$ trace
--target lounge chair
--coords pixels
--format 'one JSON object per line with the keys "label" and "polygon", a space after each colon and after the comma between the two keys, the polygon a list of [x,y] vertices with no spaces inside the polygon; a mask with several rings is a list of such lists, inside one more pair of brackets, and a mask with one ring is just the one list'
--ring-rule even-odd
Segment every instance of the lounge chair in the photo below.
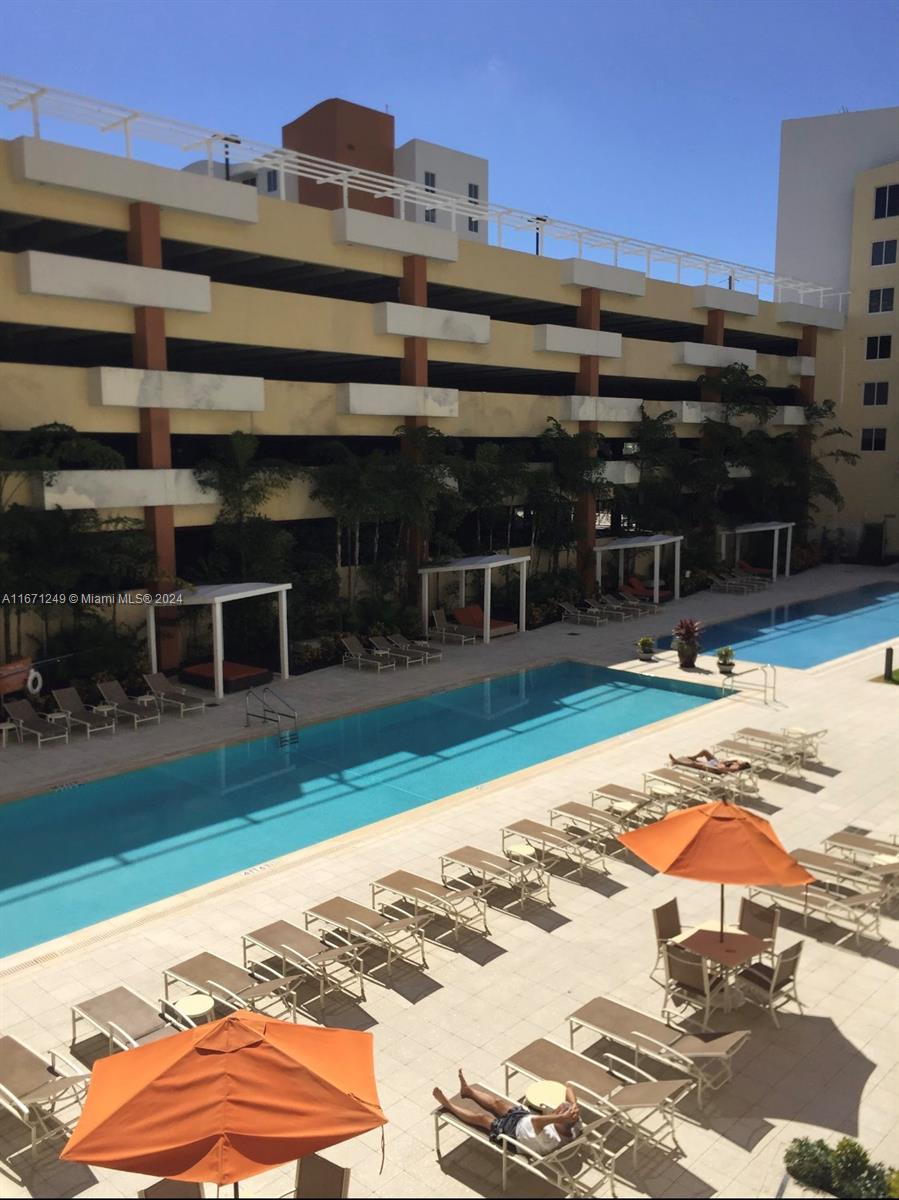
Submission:
{"label": "lounge chair", "polygon": [[365,666],[374,668],[379,671],[384,670],[395,670],[396,663],[382,656],[376,655],[365,649],[356,636],[347,636],[339,638],[345,650],[343,661],[343,666],[352,665],[359,669]]}
{"label": "lounge chair", "polygon": [[512,853],[514,844],[523,842],[535,851],[539,864],[548,870],[565,860],[573,864],[573,870],[580,874],[587,868],[607,871],[605,863],[605,842],[608,831],[595,828],[581,829],[578,833],[567,832],[546,824],[529,819],[522,819],[503,827],[501,831],[504,854]]}
{"label": "lounge chair", "polygon": [[767,1009],[776,1027],[780,1027],[776,1011],[788,1003],[795,1003],[802,1013],[803,1009],[796,990],[796,979],[803,942],[797,942],[776,956],[773,964],[753,963],[739,971],[734,985],[746,1001]]}
{"label": "lounge chair", "polygon": [[306,910],[305,916],[306,929],[320,924],[335,938],[349,946],[374,948],[386,953],[386,974],[391,975],[395,958],[427,969],[423,931],[423,919],[416,917],[395,918],[344,897],[338,896]]}
{"label": "lounge chair", "polygon": [[618,784],[609,783],[591,791],[591,803],[595,806],[601,805],[601,811],[611,815],[613,819],[620,823],[622,830],[639,826],[650,820],[660,819],[667,812],[669,795],[661,796],[629,788]]}
{"label": "lounge chair", "polygon": [[636,591],[632,588],[626,585],[621,585],[618,595],[624,600],[629,601],[640,606],[640,611],[650,613],[655,613],[661,611],[661,603],[657,604],[652,598],[652,593],[644,594]]}
{"label": "lounge chair", "polygon": [[687,799],[720,795],[733,797],[758,796],[759,790],[758,780],[751,767],[737,772],[720,772],[698,766],[692,767],[685,763],[678,763],[675,767],[665,766],[644,773],[644,787],[650,792],[655,784],[676,789]]}
{"label": "lounge chair", "polygon": [[562,611],[562,621],[572,621],[577,624],[584,623],[596,626],[606,623],[608,619],[606,615],[594,610],[580,610],[569,602],[557,601],[558,606]]}
{"label": "lounge chair", "polygon": [[622,832],[623,827],[620,819],[595,806],[575,801],[567,801],[554,806],[550,811],[550,824],[554,826],[557,822],[564,827],[586,833],[605,843],[605,853],[608,858],[624,853],[625,847],[616,841],[618,833]]}
{"label": "lounge chair", "polygon": [[836,855],[800,847],[788,851],[796,860],[826,886],[828,882],[850,888],[854,891],[866,891],[883,890],[885,903],[889,902],[899,886],[899,860],[892,863],[873,863],[861,864]]}
{"label": "lounge chair", "polygon": [[462,645],[476,643],[476,636],[469,630],[463,630],[461,627],[447,621],[443,609],[437,609],[432,612],[435,636],[439,636],[443,644],[448,640],[456,642]]}
{"label": "lounge chair", "polygon": [[726,994],[726,980],[723,974],[710,972],[706,960],[678,945],[669,942],[663,949],[666,979],[662,1015],[667,1017],[673,1013],[672,1005],[677,1004],[681,1005],[688,1004],[702,1011],[702,1029],[707,1030],[713,1006],[724,1001]]}
{"label": "lounge chair", "polygon": [[72,1124],[79,1116],[90,1074],[80,1073],[77,1065],[58,1052],[42,1056],[17,1039],[7,1035],[0,1037],[0,1106],[27,1127],[30,1133],[30,1148],[33,1155],[38,1145],[55,1136],[70,1133]]}
{"label": "lounge chair", "polygon": [[772,900],[778,905],[797,911],[801,916],[803,926],[807,926],[810,919],[814,917],[830,924],[847,925],[859,946],[862,934],[880,938],[880,911],[885,894],[880,890],[838,895],[819,884],[809,884],[791,888],[752,885],[747,889],[750,898],[760,895]]}
{"label": "lounge chair", "polygon": [[372,906],[377,909],[379,895],[385,894],[397,897],[412,906],[414,917],[423,916],[423,927],[432,916],[439,916],[450,921],[456,942],[463,927],[489,934],[486,915],[487,907],[477,888],[457,886],[453,887],[404,870],[398,870],[373,882],[371,886]]}
{"label": "lounge chair", "polygon": [[[472,878],[476,880],[480,893],[486,896],[499,887],[518,893],[517,903],[523,904],[528,899],[536,899],[541,893],[545,893],[546,903],[551,905],[550,876],[536,861],[520,860],[516,861],[470,845],[466,845],[441,855],[441,878],[445,884],[454,879]],[[454,870],[462,874],[453,876]]]}
{"label": "lounge chair", "polygon": [[421,650],[413,648],[409,650],[401,650],[391,644],[385,636],[370,636],[369,640],[376,655],[386,656],[388,661],[402,664],[407,668],[412,665],[423,665],[427,659],[425,653]]}
{"label": "lounge chair", "polygon": [[753,772],[765,771],[772,780],[791,775],[801,778],[803,757],[797,745],[775,746],[770,744],[766,745],[743,740],[729,738],[715,743],[713,750],[723,752],[721,757],[735,757],[749,761]]}
{"label": "lounge chair", "polygon": [[736,731],[735,737],[740,739],[767,747],[787,751],[799,751],[803,765],[807,761],[819,761],[820,742],[827,735],[827,730],[808,731],[800,729],[783,730],[781,733],[749,727],[743,727]]}
{"label": "lounge chair", "polygon": [[852,859],[878,859],[885,861],[899,859],[899,844],[896,839],[896,835],[892,835],[888,838],[877,838],[869,835],[857,834],[846,828],[828,836],[824,841],[825,850],[834,850]]}
{"label": "lounge chair", "polygon": [[77,691],[74,687],[52,690],[52,695],[59,711],[65,713],[69,727],[73,724],[83,726],[88,740],[93,732],[111,730],[115,734],[115,719],[108,715],[102,715],[91,710],[85,705]]}
{"label": "lounge chair", "polygon": [[635,605],[626,605],[620,602],[616,602],[601,594],[598,598],[588,604],[586,612],[602,616],[607,620],[611,619],[621,621],[638,618],[641,614],[641,610]]}
{"label": "lounge chair", "polygon": [[29,700],[6,700],[4,705],[8,718],[15,724],[20,740],[26,735],[36,737],[39,750],[46,741],[62,740],[68,744],[69,730],[66,723],[55,723],[35,711]]}
{"label": "lounge chair", "polygon": [[182,719],[186,712],[197,711],[205,712],[206,703],[205,699],[176,684],[172,684],[161,672],[150,674],[144,674],[144,679],[150,691],[163,706],[169,705],[179,710],[179,715]]}
{"label": "lounge chair", "polygon": [[204,1184],[180,1180],[164,1179],[138,1190],[136,1194],[139,1200],[204,1200],[206,1194]]}
{"label": "lounge chair", "polygon": [[126,1050],[158,1040],[193,1026],[193,1021],[164,1001],[153,1003],[124,986],[118,986],[104,993],[73,1005],[71,1010],[72,1028],[72,1046],[77,1042],[79,1021],[84,1021],[106,1037],[110,1055],[117,1049]]}
{"label": "lounge chair", "polygon": [[399,633],[387,634],[387,640],[399,650],[407,652],[414,651],[423,653],[427,663],[433,661],[438,662],[442,660],[442,651],[434,649],[427,640],[411,640]]}
{"label": "lounge chair", "polygon": [[707,572],[708,576],[711,581],[711,591],[738,594],[748,594],[755,591],[756,587],[747,580],[739,580],[734,578],[713,573]]}
{"label": "lounge chair", "polygon": [[[655,602],[654,595],[654,589],[650,587],[635,575],[631,575],[628,580],[628,589],[638,598],[642,600]],[[659,601],[669,600],[673,594],[669,589],[659,588]]]}
{"label": "lounge chair", "polygon": [[215,1001],[231,1011],[246,1009],[263,1012],[271,1011],[262,1007],[262,1001],[267,1000],[280,1003],[292,1020],[296,1020],[296,1005],[294,991],[297,981],[286,976],[278,976],[264,964],[255,964],[252,972],[244,967],[211,953],[202,952],[163,971],[165,1000],[169,1000],[172,987],[178,983],[193,992],[207,993]]}
{"label": "lounge chair", "polygon": [[[471,604],[453,611],[453,616],[458,628],[465,632],[479,636],[483,636],[485,614],[481,606],[477,604]],[[490,618],[490,634],[491,638],[513,634],[518,632],[517,624],[497,618]]]}
{"label": "lounge chair", "polygon": [[329,946],[312,934],[285,920],[279,920],[242,936],[244,968],[258,970],[261,964],[251,961],[250,950],[254,947],[281,961],[280,974],[286,978],[296,973],[307,976],[318,984],[320,1007],[324,1007],[326,994],[336,990],[365,999],[365,993],[361,959],[353,946]]}
{"label": "lounge chair", "polygon": [[317,1154],[307,1154],[297,1160],[293,1195],[296,1200],[343,1200],[348,1194],[352,1168],[342,1167]]}
{"label": "lounge chair", "polygon": [[120,683],[115,680],[111,680],[96,683],[106,705],[111,707],[116,721],[122,718],[133,719],[135,731],[141,723],[156,721],[158,724],[161,720],[161,714],[155,703],[152,707],[138,703],[128,697]]}
{"label": "lounge chair", "polygon": [[595,997],[568,1017],[570,1045],[574,1047],[576,1034],[582,1029],[631,1050],[637,1063],[642,1056],[660,1063],[671,1065],[697,1083],[697,1103],[703,1105],[705,1089],[716,1090],[733,1078],[733,1059],[750,1037],[749,1030],[738,1030],[722,1034],[686,1032],[660,1019],[606,997]]}

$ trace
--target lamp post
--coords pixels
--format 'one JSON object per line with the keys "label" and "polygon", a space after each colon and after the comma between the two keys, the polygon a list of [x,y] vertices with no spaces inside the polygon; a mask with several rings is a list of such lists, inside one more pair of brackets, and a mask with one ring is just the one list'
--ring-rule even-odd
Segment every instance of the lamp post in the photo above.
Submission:
{"label": "lamp post", "polygon": [[540,257],[542,246],[542,226],[549,218],[545,216],[537,216],[533,218],[535,225],[535,254]]}
{"label": "lamp post", "polygon": [[230,181],[230,144],[240,144],[242,139],[237,135],[222,135],[222,140],[224,144],[224,160],[225,180]]}

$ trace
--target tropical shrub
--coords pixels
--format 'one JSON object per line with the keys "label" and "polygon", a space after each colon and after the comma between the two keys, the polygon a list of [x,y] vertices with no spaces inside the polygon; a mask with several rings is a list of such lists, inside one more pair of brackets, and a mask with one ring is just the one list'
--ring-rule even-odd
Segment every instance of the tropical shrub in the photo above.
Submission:
{"label": "tropical shrub", "polygon": [[890,1190],[896,1182],[896,1172],[887,1170],[882,1163],[872,1163],[869,1155],[855,1139],[843,1137],[833,1149],[822,1139],[797,1138],[792,1141],[785,1152],[784,1165],[790,1176],[803,1186],[841,1198],[867,1200],[896,1194]]}

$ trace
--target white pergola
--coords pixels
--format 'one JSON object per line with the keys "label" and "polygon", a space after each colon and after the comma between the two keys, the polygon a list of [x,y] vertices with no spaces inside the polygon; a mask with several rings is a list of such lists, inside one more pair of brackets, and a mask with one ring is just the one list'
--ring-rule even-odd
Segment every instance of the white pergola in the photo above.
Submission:
{"label": "white pergola", "polygon": [[735,563],[740,560],[740,548],[742,535],[751,533],[764,532],[773,532],[772,581],[776,580],[778,576],[779,540],[781,530],[786,530],[786,557],[784,575],[790,577],[793,527],[795,522],[762,522],[740,525],[729,531],[722,531],[720,535],[721,555],[722,560],[726,560],[726,540],[729,533],[733,534],[735,538]]}
{"label": "white pergola", "polygon": [[[286,594],[293,586],[289,583],[275,584],[256,582],[231,584],[203,585],[182,593],[182,605],[208,605],[212,606],[213,666],[215,697],[220,700],[224,697],[223,674],[224,649],[223,641],[222,605],[230,601],[243,600],[259,596],[278,594],[280,657],[280,677],[285,680],[289,678],[289,656]],[[155,608],[160,607],[181,607],[169,604],[153,604],[147,608],[147,628],[148,648],[152,673],[158,671],[157,654]]]}
{"label": "white pergola", "polygon": [[674,544],[674,576],[673,591],[674,599],[680,599],[680,567],[682,535],[655,534],[651,535],[618,538],[595,547],[597,581],[600,593],[602,589],[602,557],[605,552],[618,551],[618,566],[619,586],[624,586],[625,564],[625,551],[649,548],[653,548],[653,597],[655,604],[659,603],[660,577],[660,553],[663,545]]}
{"label": "white pergola", "polygon": [[492,585],[491,580],[493,570],[518,564],[520,568],[519,581],[519,631],[524,631],[526,618],[527,565],[531,555],[514,556],[499,554],[461,558],[441,565],[427,565],[419,569],[421,580],[421,609],[425,636],[429,628],[429,579],[431,575],[453,572],[458,572],[460,576],[460,607],[466,607],[466,573],[473,571],[484,571],[483,609],[484,613],[483,642],[490,643],[490,629]]}

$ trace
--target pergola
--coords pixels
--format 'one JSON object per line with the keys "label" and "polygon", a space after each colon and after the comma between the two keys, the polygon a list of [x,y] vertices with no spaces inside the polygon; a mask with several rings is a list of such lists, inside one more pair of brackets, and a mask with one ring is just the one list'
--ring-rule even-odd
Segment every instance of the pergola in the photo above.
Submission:
{"label": "pergola", "polygon": [[[224,697],[223,663],[224,659],[222,608],[223,603],[265,595],[278,595],[280,658],[280,677],[285,680],[289,678],[289,659],[286,594],[293,586],[289,583],[275,584],[256,582],[230,584],[202,585],[182,593],[182,605],[208,605],[212,606],[213,668],[215,696],[218,700]],[[152,673],[158,671],[157,656],[155,610],[158,607],[182,607],[164,604],[153,604],[147,608],[147,628],[148,648]]]}
{"label": "pergola", "polygon": [[773,532],[772,581],[776,580],[778,576],[779,540],[781,530],[786,530],[786,557],[784,575],[790,577],[792,541],[794,522],[762,522],[740,525],[729,531],[722,531],[720,536],[721,554],[722,561],[726,556],[726,539],[729,532],[735,536],[735,562],[739,562],[741,538],[743,534],[762,532]]}
{"label": "pergola", "polygon": [[466,607],[466,573],[473,571],[484,571],[483,608],[484,613],[483,642],[490,643],[491,600],[492,590],[491,578],[493,570],[518,564],[520,568],[519,581],[519,631],[524,631],[526,618],[527,565],[531,555],[516,555],[493,554],[462,558],[440,565],[427,565],[419,569],[421,580],[421,607],[424,632],[427,636],[429,625],[429,579],[431,575],[453,572],[458,572],[460,576],[460,607]]}
{"label": "pergola", "polygon": [[626,550],[653,548],[653,598],[655,603],[659,603],[660,577],[660,554],[662,546],[674,544],[674,576],[673,591],[674,599],[680,599],[680,564],[682,535],[654,534],[650,535],[618,538],[595,547],[597,581],[600,593],[602,589],[602,557],[605,552],[618,551],[618,566],[619,586],[624,586],[625,567],[624,560]]}

